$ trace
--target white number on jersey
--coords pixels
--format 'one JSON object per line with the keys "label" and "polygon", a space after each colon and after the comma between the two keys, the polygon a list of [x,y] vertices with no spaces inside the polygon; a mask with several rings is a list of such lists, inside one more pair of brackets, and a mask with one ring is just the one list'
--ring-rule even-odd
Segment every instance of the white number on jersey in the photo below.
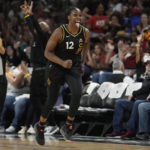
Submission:
{"label": "white number on jersey", "polygon": [[70,41],[71,42],[66,42],[66,49],[74,49],[74,42]]}

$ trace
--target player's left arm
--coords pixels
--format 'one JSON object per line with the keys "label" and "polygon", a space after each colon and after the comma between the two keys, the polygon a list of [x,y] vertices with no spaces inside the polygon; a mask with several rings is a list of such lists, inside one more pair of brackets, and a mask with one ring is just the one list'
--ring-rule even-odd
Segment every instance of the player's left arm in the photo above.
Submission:
{"label": "player's left arm", "polygon": [[87,55],[89,48],[89,43],[90,33],[88,29],[86,27],[85,29],[85,41],[84,46],[82,52],[82,61],[81,59],[82,63],[81,65],[82,77],[84,74],[84,67],[86,60]]}
{"label": "player's left arm", "polygon": [[85,30],[85,41],[84,46],[82,52],[82,65],[84,65],[86,60],[87,55],[89,47],[90,31],[89,33],[89,31],[86,27]]}

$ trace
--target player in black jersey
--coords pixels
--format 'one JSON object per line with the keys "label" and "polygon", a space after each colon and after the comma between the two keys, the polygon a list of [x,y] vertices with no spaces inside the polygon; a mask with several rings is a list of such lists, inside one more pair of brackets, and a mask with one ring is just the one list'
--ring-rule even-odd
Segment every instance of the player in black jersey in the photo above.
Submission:
{"label": "player in black jersey", "polygon": [[26,0],[25,2],[24,0],[24,4],[20,6],[21,9],[25,16],[24,17],[25,21],[28,26],[28,27],[34,38],[34,41],[32,45],[31,52],[31,65],[33,68],[31,81],[30,92],[30,98],[33,108],[37,115],[39,117],[41,113],[41,109],[46,100],[46,95],[45,72],[47,60],[44,56],[44,51],[48,40],[50,36],[50,28],[48,24],[44,21],[42,21],[38,22],[32,10],[33,6],[33,0],[29,5]]}
{"label": "player in black jersey", "polygon": [[71,91],[72,95],[70,106],[66,122],[62,127],[60,130],[61,134],[63,135],[65,139],[69,139],[71,138],[72,126],[76,113],[78,109],[81,95],[82,91],[82,74],[84,71],[84,65],[88,49],[89,35],[89,30],[81,25],[80,26],[81,20],[82,18],[80,9],[73,7],[68,12],[68,17],[69,23],[67,24],[62,25],[54,31],[49,40],[46,47],[45,52],[45,57],[51,62],[48,66],[47,72],[48,74],[47,80],[48,90],[48,97],[40,117],[40,121],[35,125],[36,137],[37,142],[41,145],[44,145],[45,142],[44,137],[44,133],[43,135],[45,123],[48,117],[50,112],[55,104],[59,93],[59,89],[61,85],[65,82],[67,83]]}

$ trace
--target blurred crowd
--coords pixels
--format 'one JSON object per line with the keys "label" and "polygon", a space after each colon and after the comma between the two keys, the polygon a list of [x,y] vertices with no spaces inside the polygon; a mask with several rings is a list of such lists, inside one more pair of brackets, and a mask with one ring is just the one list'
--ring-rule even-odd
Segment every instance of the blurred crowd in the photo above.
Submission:
{"label": "blurred crowd", "polygon": [[[39,21],[37,22],[44,21],[49,25],[52,33],[60,24],[66,23],[66,18],[65,12],[69,6],[75,6],[80,8],[82,12],[82,25],[88,28],[90,32],[90,43],[86,62],[85,67],[85,73],[83,77],[83,85],[88,81],[92,81],[100,83],[107,81],[107,73],[105,74],[106,71],[112,74],[113,70],[113,64],[114,60],[119,59],[122,63],[121,71],[127,76],[131,77],[135,81],[143,81],[145,74],[145,64],[150,53],[150,9],[148,8],[150,5],[150,0],[81,0],[58,0],[60,1],[52,0],[34,0],[33,13],[36,18]],[[24,1],[20,0],[8,0],[6,1],[0,0],[0,36],[2,37],[6,51],[7,57],[7,63],[9,67],[15,66],[22,65],[22,60],[29,64],[27,66],[32,68],[32,64],[30,60],[31,48],[34,44],[34,38],[29,29],[26,23],[24,18],[24,14],[20,8]],[[24,75],[25,66],[21,66],[22,68],[18,70]],[[102,80],[97,80],[102,74],[106,77]],[[29,99],[29,97],[25,94],[23,98]],[[27,101],[26,104],[30,102]]]}
{"label": "blurred crowd", "polygon": [[[66,18],[65,13],[67,7],[72,6],[70,5],[79,7],[82,11],[83,16],[83,20],[82,24],[88,28],[89,28],[91,36],[90,39],[90,47],[88,57],[87,56],[86,69],[87,73],[84,78],[85,82],[91,73],[99,71],[112,71],[112,66],[113,56],[118,55],[123,62],[125,69],[125,73],[133,77],[135,74],[139,77],[139,74],[145,72],[141,70],[136,72],[136,67],[141,58],[142,54],[146,52],[149,52],[148,47],[149,47],[148,40],[140,37],[143,31],[149,24],[149,12],[150,14],[148,7],[150,2],[147,0],[107,0],[103,1],[96,0],[90,1],[80,0],[82,1],[74,0],[62,0],[61,3],[56,1],[50,0],[40,0],[34,2],[33,12],[38,21],[46,21],[50,27],[51,31],[52,31],[61,24],[65,22]],[[9,1],[6,2],[0,1],[0,33],[3,39],[7,54],[7,58],[9,65],[13,66],[17,66],[20,60],[24,60],[28,62],[31,67],[30,61],[30,54],[34,39],[25,21],[23,13],[19,6],[24,2],[19,0]],[[139,56],[137,56],[137,49],[138,45],[140,45],[138,50],[139,52]]]}

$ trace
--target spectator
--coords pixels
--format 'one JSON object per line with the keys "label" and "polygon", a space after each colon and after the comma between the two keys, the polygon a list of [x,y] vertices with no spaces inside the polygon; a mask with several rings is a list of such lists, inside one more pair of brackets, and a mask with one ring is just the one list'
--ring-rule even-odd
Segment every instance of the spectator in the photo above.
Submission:
{"label": "spectator", "polygon": [[101,44],[95,44],[95,55],[93,52],[93,59],[95,60],[95,64],[100,68],[95,68],[100,72],[93,73],[92,76],[92,81],[95,82],[100,83],[100,84],[106,81],[107,81],[108,77],[113,73],[108,71],[112,71],[111,70],[110,64],[112,63],[111,58],[113,57],[114,53],[114,45],[112,40],[108,40],[106,44],[105,44],[105,48],[103,48],[104,46]]}
{"label": "spectator", "polygon": [[147,98],[145,103],[139,104],[138,110],[139,112],[139,130],[138,130],[139,132],[136,136],[138,139],[145,140],[149,139],[149,135],[150,131],[149,125],[150,117],[149,119],[150,107],[150,94]]}
{"label": "spectator", "polygon": [[131,45],[130,47],[128,43],[123,44],[123,45],[122,49],[119,49],[119,56],[120,60],[122,60],[124,64],[125,68],[125,74],[131,76],[131,77],[135,74],[136,70],[136,43],[135,42],[131,43]]}
{"label": "spectator", "polygon": [[[131,96],[128,97],[128,100],[120,99],[116,101],[114,110],[113,121],[113,132],[109,134],[106,135],[111,137],[116,136],[121,136],[122,139],[135,137],[136,132],[137,128],[138,116],[138,105],[141,103],[145,102],[145,100],[149,94],[150,92],[150,87],[149,89],[150,83],[150,61],[147,61],[146,66],[146,71],[148,76],[147,77],[142,83],[142,87],[138,90],[133,92]],[[123,125],[123,121],[125,116],[125,112],[129,112],[131,113],[129,119],[127,123],[126,132],[124,133]]]}
{"label": "spectator", "polygon": [[102,43],[96,43],[94,46],[94,48],[92,56],[93,60],[95,64],[95,67],[94,68],[98,71],[107,71],[111,70],[110,67],[110,63],[111,63],[110,59],[114,54],[113,49],[114,51],[114,45],[112,40],[107,40],[107,43],[106,44]]}
{"label": "spectator", "polygon": [[112,75],[109,76],[107,80],[108,81],[114,83],[124,82],[127,83],[132,83],[135,81],[130,77],[125,75],[124,72],[124,66],[122,62],[118,59],[116,59],[118,58],[114,59],[112,66],[113,72],[112,71]]}
{"label": "spectator", "polygon": [[104,44],[102,43],[96,43],[95,42],[94,47],[92,55],[92,58],[94,62],[94,66],[95,70],[100,71],[101,69],[101,71],[105,68],[106,64],[105,62],[106,54],[104,47]]}
{"label": "spectator", "polygon": [[7,56],[7,60],[10,66],[17,66],[19,64],[20,60],[20,58],[18,58],[15,50],[12,45],[8,45],[6,49]]}
{"label": "spectator", "polygon": [[148,14],[146,12],[142,12],[144,13],[141,13],[140,17],[140,21],[136,28],[137,28],[137,30],[140,34],[144,28],[148,26],[150,22]]}
{"label": "spectator", "polygon": [[33,127],[34,125],[37,121],[38,117],[34,111],[33,110],[32,105],[30,100],[27,104],[26,111],[25,120],[23,126],[21,126],[21,128],[18,132],[18,134],[26,134],[24,135],[29,134],[35,134],[34,128]]}
{"label": "spectator", "polygon": [[[22,68],[28,67],[24,65],[26,64],[21,63],[23,64],[18,65],[18,67],[13,70],[13,72],[8,71],[8,68],[6,74],[7,72],[8,87],[6,99],[4,105],[1,116],[0,121],[0,126],[3,126],[0,128],[4,130],[2,131],[5,131],[9,133],[12,133],[17,132],[18,128],[19,129],[21,118],[22,120],[23,115],[25,112],[27,105],[29,101],[29,87],[28,82],[30,82],[30,78],[31,78],[29,73],[27,72],[23,72]],[[8,111],[14,112],[14,116],[10,126],[5,130],[3,128],[7,126],[6,122],[6,118],[5,118]]]}
{"label": "spectator", "polygon": [[105,31],[108,27],[107,25],[108,17],[104,15],[104,7],[102,3],[98,3],[100,4],[97,6],[95,15],[91,16],[87,21],[87,27],[90,31],[91,35],[90,39],[91,37],[92,42],[98,42],[101,35],[102,36],[103,36],[105,32]]}
{"label": "spectator", "polygon": [[121,14],[119,12],[115,12],[110,16],[109,23],[108,32],[110,32],[112,37],[114,37],[117,33],[118,32],[122,30],[123,30],[123,20]]}

